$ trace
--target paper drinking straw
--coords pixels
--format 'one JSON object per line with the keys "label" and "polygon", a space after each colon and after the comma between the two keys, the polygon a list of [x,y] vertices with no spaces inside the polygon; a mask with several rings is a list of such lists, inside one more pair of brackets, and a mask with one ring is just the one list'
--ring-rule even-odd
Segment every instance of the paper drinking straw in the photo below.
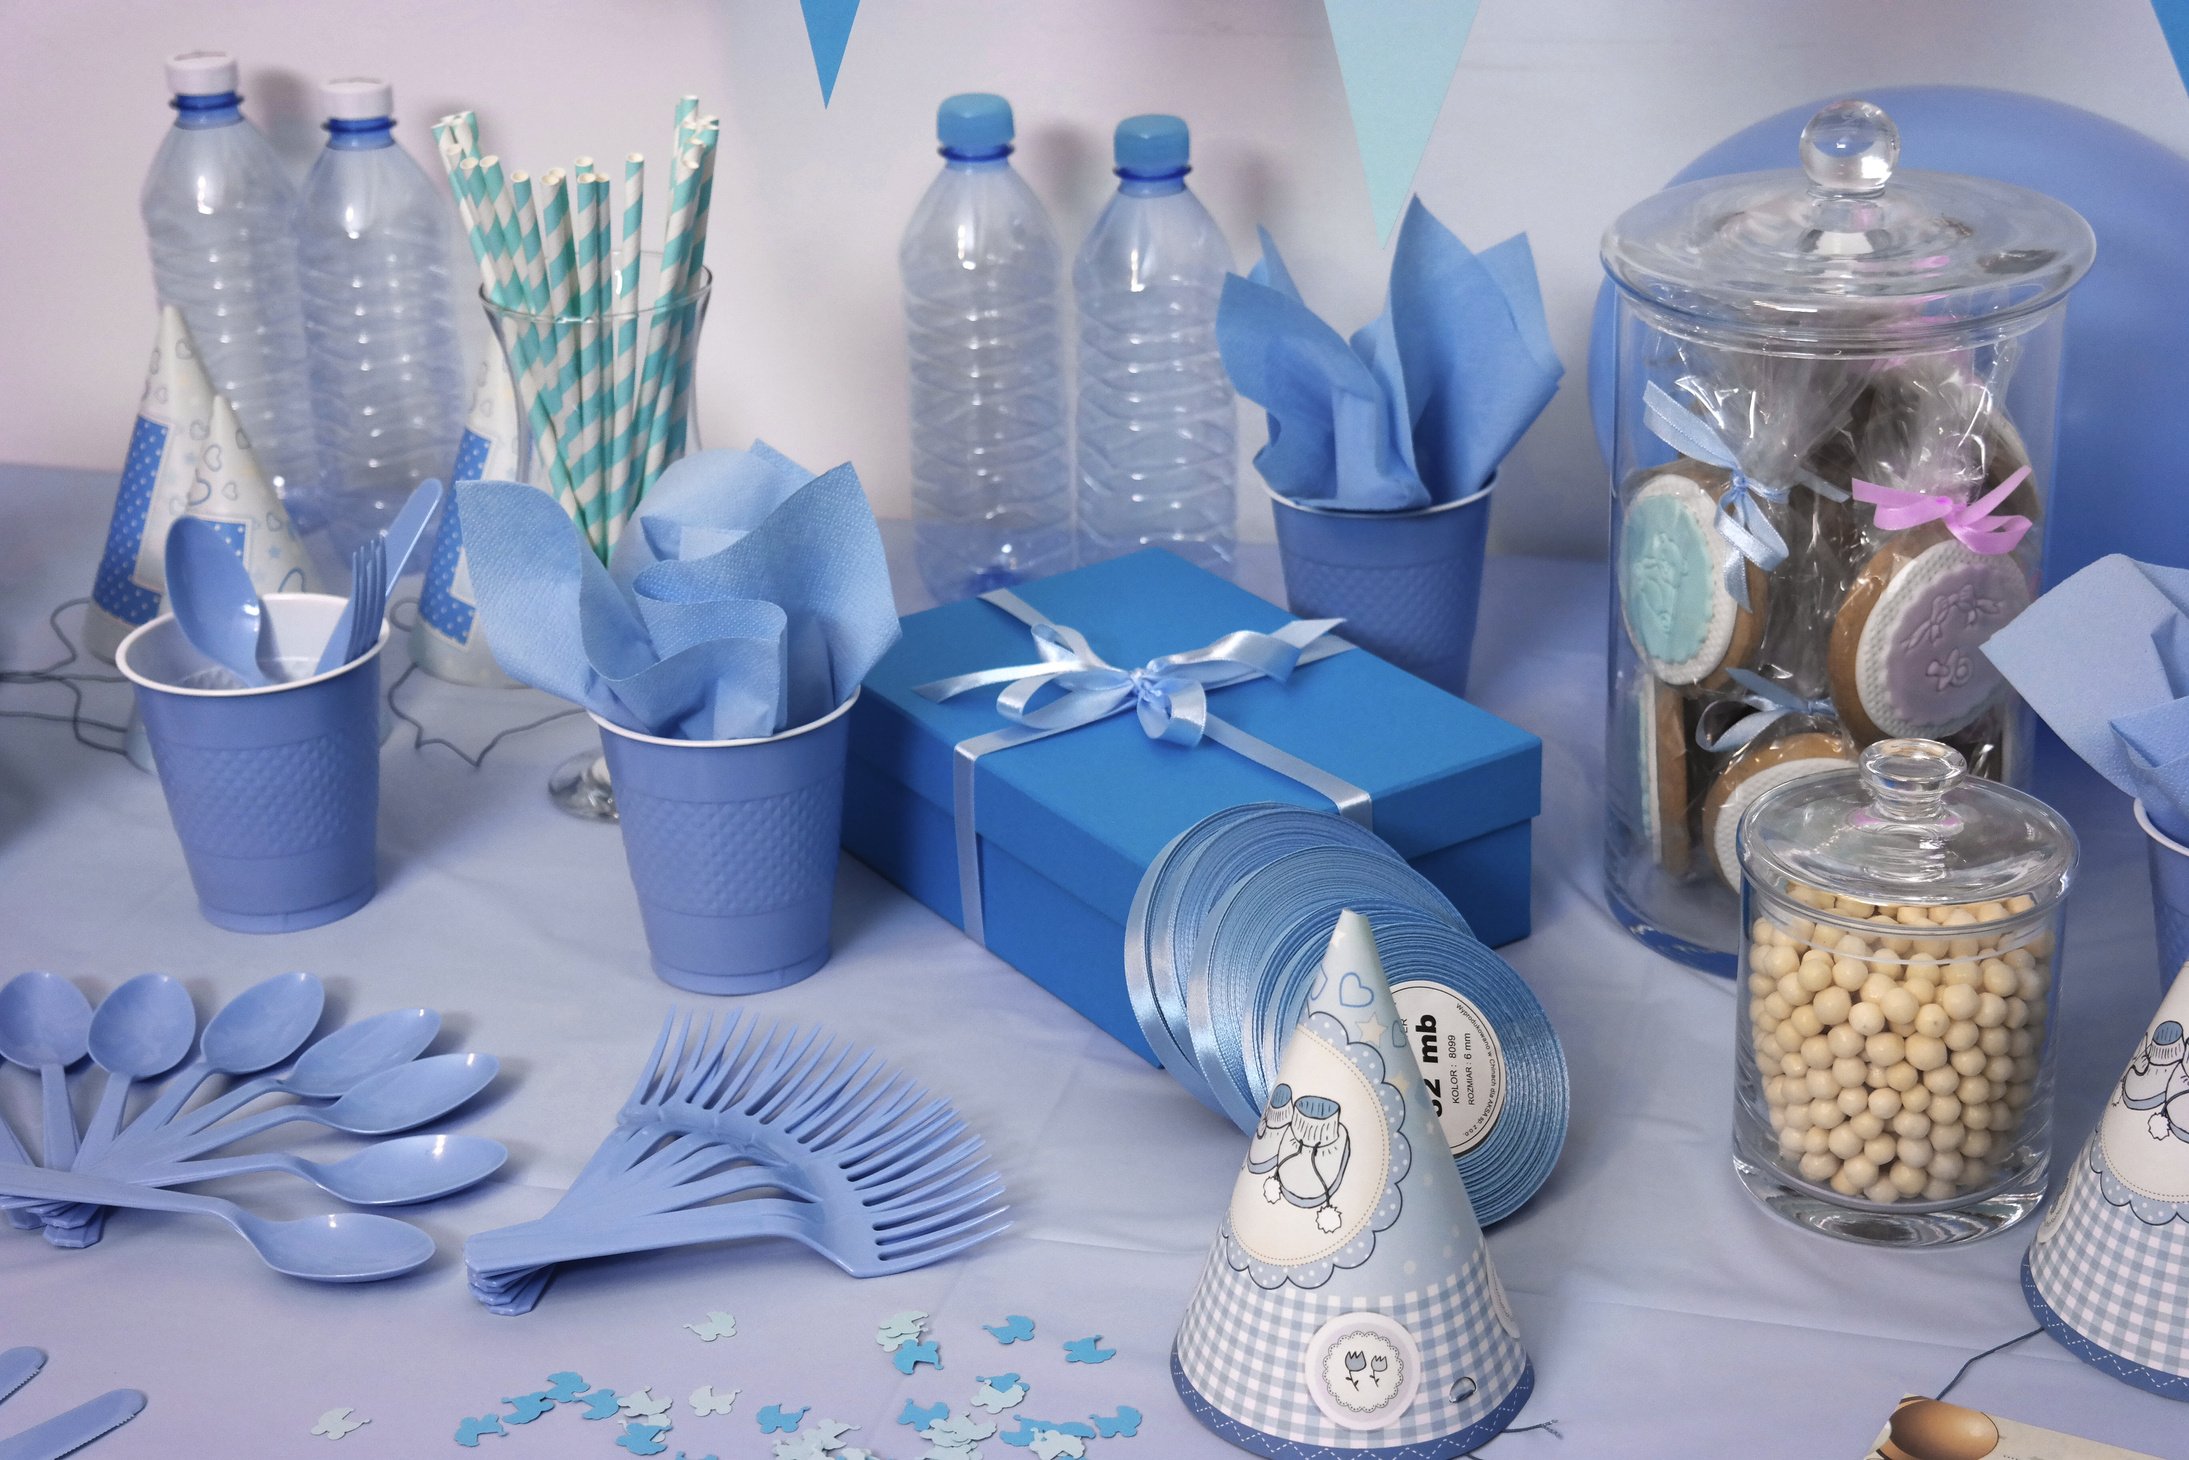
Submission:
{"label": "paper drinking straw", "polygon": [[555,387],[550,403],[564,469],[572,490],[576,520],[591,537],[596,493],[589,494],[578,450],[578,381],[575,316],[576,287],[567,175],[560,169],[551,169],[534,184],[544,299],[540,312],[552,347],[546,370]]}
{"label": "paper drinking straw", "polygon": [[[705,278],[704,263],[711,209],[711,196],[720,123],[718,116],[699,119],[692,128],[699,151],[698,195],[693,230],[693,241],[685,272],[687,283],[680,291],[680,298],[690,299]],[[679,311],[679,347],[673,375],[669,436],[665,460],[681,456],[688,435],[701,315],[696,302]]]}
{"label": "paper drinking straw", "polygon": [[[635,510],[665,462],[674,392],[669,378],[681,348],[680,327],[685,311],[680,307],[658,315],[640,387],[645,394],[646,456],[630,506]],[[664,237],[662,275],[657,292],[656,309],[684,298],[696,211],[701,157],[696,149],[678,154],[673,172],[669,214]]]}
{"label": "paper drinking straw", "polygon": [[535,453],[544,453],[554,488],[566,511],[584,526],[563,452],[560,426],[562,407],[560,388],[553,357],[553,320],[559,317],[551,306],[534,184],[528,174],[521,170],[509,174],[509,189],[512,256],[518,274],[525,311],[533,316],[533,368],[528,374],[531,391],[545,417],[546,436],[535,429]]}
{"label": "paper drinking straw", "polygon": [[[577,396],[574,413],[577,423],[571,451],[581,500],[600,505],[603,488],[600,421],[596,386],[599,348],[597,338],[601,309],[599,240],[600,194],[589,171],[578,176],[572,188],[570,223],[574,246],[574,299]],[[597,507],[587,527],[596,554],[605,551],[606,537]]]}
{"label": "paper drinking straw", "polygon": [[639,276],[644,197],[644,158],[634,152],[626,157],[622,235],[616,254],[614,296],[617,319],[613,371],[613,424],[609,449],[610,497],[606,518],[611,547],[630,511],[632,492],[630,473],[635,455],[633,448],[640,327]]}

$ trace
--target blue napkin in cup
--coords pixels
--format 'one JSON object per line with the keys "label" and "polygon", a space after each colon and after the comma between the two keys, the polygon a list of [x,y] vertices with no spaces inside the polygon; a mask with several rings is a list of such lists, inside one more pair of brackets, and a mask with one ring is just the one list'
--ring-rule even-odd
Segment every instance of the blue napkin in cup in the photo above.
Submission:
{"label": "blue napkin in cup", "polygon": [[749,452],[696,452],[663,472],[604,566],[578,528],[548,494],[514,482],[472,482],[457,486],[471,576],[495,657],[510,676],[581,706],[622,727],[665,738],[699,740],[758,738],[809,723],[844,703],[899,634],[880,532],[855,473],[848,464],[818,477],[759,442]]}
{"label": "blue napkin in cup", "polygon": [[1236,389],[1268,413],[1269,441],[1254,463],[1273,490],[1297,502],[1359,510],[1406,510],[1458,500],[1477,492],[1554,395],[1563,371],[1550,342],[1531,250],[1520,234],[1476,256],[1415,199],[1401,225],[1383,314],[1346,340],[1307,307],[1267,231],[1260,233],[1263,257],[1247,277],[1227,276],[1216,326],[1220,351]]}
{"label": "blue napkin in cup", "polygon": [[2146,564],[2116,553],[2097,560],[2051,589],[1988,641],[1982,650],[2014,688],[2075,752],[2122,791],[2140,800],[2158,829],[2177,841],[2189,842],[2189,570]]}

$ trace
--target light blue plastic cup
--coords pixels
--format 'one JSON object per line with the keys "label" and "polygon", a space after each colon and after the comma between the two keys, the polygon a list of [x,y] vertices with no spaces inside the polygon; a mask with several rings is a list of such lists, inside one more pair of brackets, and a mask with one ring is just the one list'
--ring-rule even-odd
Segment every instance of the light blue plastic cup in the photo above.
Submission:
{"label": "light blue plastic cup", "polygon": [[677,988],[708,994],[746,994],[782,987],[814,974],[829,958],[831,916],[840,842],[849,712],[857,693],[824,718],[774,736],[749,740],[679,741],[628,731],[597,717],[631,873],[656,975]]}
{"label": "light blue plastic cup", "polygon": [[2140,799],[2134,802],[2135,818],[2147,837],[2147,858],[2156,926],[2162,989],[2169,988],[2189,957],[2189,848],[2167,836],[2152,823]]}
{"label": "light blue plastic cup", "polygon": [[388,633],[361,659],[323,675],[310,673],[346,602],[341,596],[280,592],[265,596],[275,659],[300,678],[257,689],[236,687],[235,676],[192,648],[172,614],[162,614],[126,636],[115,661],[130,682],[202,915],[219,927],[251,933],[292,932],[332,922],[362,907],[376,893],[376,824],[379,780],[379,657]]}
{"label": "light blue plastic cup", "polygon": [[1478,492],[1454,502],[1400,512],[1354,511],[1298,504],[1272,491],[1275,525],[1290,611],[1301,618],[1343,618],[1342,637],[1457,696],[1465,694],[1478,611],[1494,477]]}

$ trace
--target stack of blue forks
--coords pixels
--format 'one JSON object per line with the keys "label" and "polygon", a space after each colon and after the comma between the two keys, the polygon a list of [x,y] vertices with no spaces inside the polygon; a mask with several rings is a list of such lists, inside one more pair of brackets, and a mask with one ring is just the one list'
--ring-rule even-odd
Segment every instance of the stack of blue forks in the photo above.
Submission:
{"label": "stack of blue forks", "polygon": [[818,1031],[784,1029],[733,1016],[720,1027],[672,1013],[614,1129],[555,1208],[541,1219],[473,1236],[465,1246],[472,1294],[491,1311],[510,1316],[531,1311],[561,1262],[768,1235],[797,1239],[857,1278],[906,1271],[947,1259],[1007,1228],[1001,1181],[954,1110],[868,1053],[838,1044]]}

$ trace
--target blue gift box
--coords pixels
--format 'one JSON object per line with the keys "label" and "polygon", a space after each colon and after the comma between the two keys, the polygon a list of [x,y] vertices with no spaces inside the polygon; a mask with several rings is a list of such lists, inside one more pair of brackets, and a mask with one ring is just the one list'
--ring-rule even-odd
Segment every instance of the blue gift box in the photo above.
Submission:
{"label": "blue gift box", "polygon": [[[980,757],[975,767],[982,906],[988,947],[1129,1047],[1153,1060],[1128,1002],[1123,973],[1124,924],[1143,870],[1178,832],[1225,806],[1269,800],[1326,808],[1329,803],[1300,783],[1209,740],[1190,747],[1149,738],[1131,712]],[[1284,684],[1262,678],[1208,691],[1209,712],[1371,794],[1374,829],[1450,897],[1485,943],[1504,944],[1529,932],[1530,821],[1540,808],[1540,740],[1356,648],[1298,667]],[[954,746],[1007,725],[995,706],[997,686],[936,703],[917,687],[978,670],[1030,663],[1039,657],[1026,623],[975,598],[907,616],[901,640],[870,673],[851,716],[844,847],[962,929],[953,786]],[[1151,549],[1014,589],[1052,622],[1077,629],[1108,663],[1125,667],[1204,646],[1236,630],[1274,631],[1292,619],[1284,610],[1167,552]]]}

